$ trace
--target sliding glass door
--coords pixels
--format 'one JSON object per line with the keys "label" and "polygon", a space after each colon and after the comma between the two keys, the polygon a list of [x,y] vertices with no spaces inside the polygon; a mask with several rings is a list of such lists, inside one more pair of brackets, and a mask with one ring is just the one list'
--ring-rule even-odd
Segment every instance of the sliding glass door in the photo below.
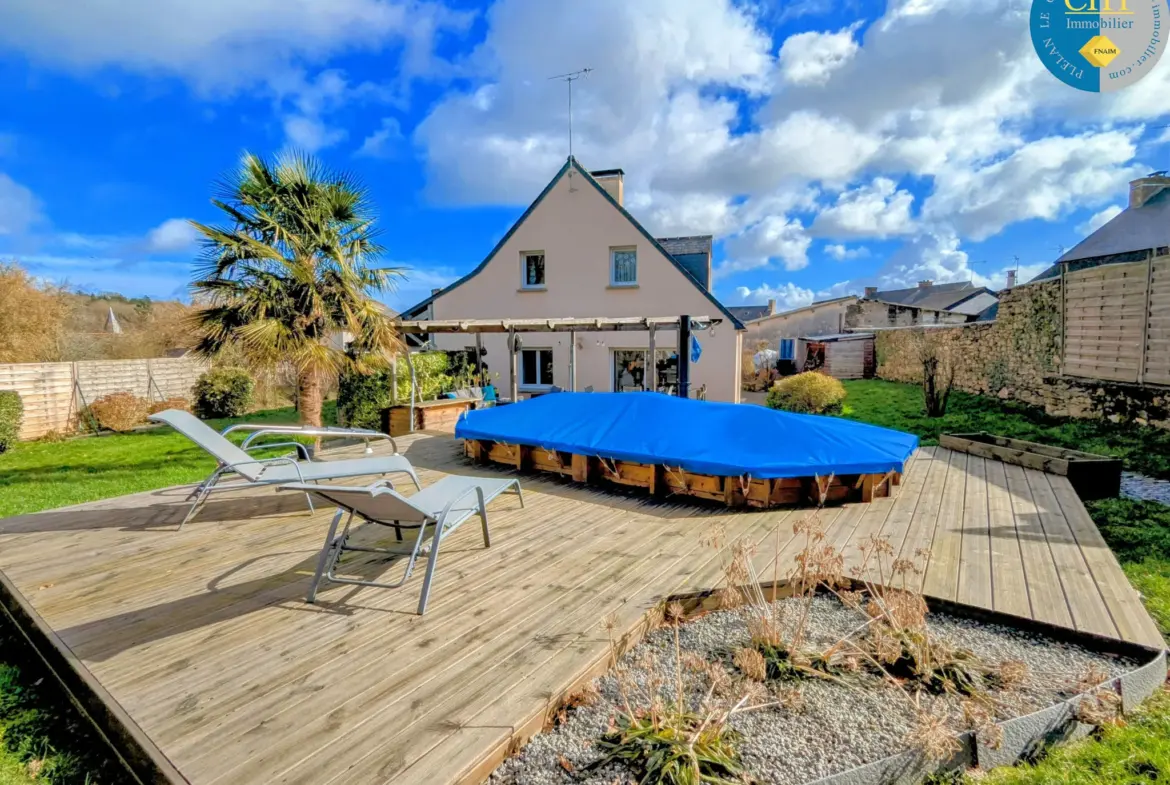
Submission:
{"label": "sliding glass door", "polygon": [[678,354],[672,349],[655,349],[656,360],[652,374],[647,374],[647,349],[613,349],[612,354],[612,390],[616,392],[640,391],[650,389],[671,393],[677,381]]}

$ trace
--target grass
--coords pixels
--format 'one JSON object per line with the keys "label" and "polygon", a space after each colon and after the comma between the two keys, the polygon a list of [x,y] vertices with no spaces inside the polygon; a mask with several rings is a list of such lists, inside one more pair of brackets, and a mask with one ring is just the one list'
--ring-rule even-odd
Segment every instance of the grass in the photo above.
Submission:
{"label": "grass", "polygon": [[1141,707],[1140,711],[1127,718],[1127,724],[1107,727],[1094,738],[1057,748],[1036,764],[996,770],[978,778],[979,785],[1146,785],[1170,782],[1170,692],[1161,690]]}
{"label": "grass", "polygon": [[[72,439],[61,442],[27,442],[0,456],[0,518],[203,480],[215,469],[215,461],[182,435],[168,428],[141,432]],[[296,422],[296,413],[291,407],[255,412],[244,418],[208,421],[218,430],[233,422],[242,421],[278,424]],[[335,406],[329,402],[324,413],[327,422],[334,422]],[[248,434],[240,434],[238,442]]]}
{"label": "grass", "polygon": [[922,393],[919,386],[878,380],[844,381],[847,392],[842,417],[897,429],[918,435],[924,444],[936,444],[940,434],[984,431],[1020,439],[1114,456],[1122,459],[1128,469],[1149,476],[1170,479],[1170,431],[1098,420],[1060,418],[1047,415],[1039,408],[956,391],[951,394],[947,414],[941,418],[927,418],[923,412]]}

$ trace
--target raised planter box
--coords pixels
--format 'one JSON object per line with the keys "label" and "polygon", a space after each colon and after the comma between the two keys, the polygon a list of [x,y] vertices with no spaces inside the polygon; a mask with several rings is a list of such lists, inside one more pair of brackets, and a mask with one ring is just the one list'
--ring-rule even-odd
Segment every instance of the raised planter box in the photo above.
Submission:
{"label": "raised planter box", "polygon": [[[473,398],[455,398],[417,403],[414,408],[414,431],[423,430],[453,432],[456,424],[463,414],[474,407],[478,400]],[[410,425],[410,405],[400,405],[382,409],[382,430],[392,436],[400,436],[412,432]]]}
{"label": "raised planter box", "polygon": [[[464,440],[464,453],[476,463],[497,463],[519,470],[535,470],[563,475],[583,483],[607,483],[646,489],[653,496],[681,495],[723,503],[731,507],[771,508],[819,502],[817,483],[815,477],[764,479],[698,474],[674,467],[575,454],[538,447],[483,440]],[[890,496],[902,477],[898,472],[886,474],[844,475],[832,477],[827,490],[826,503],[840,503],[850,501],[868,502],[875,498]]]}
{"label": "raised planter box", "polygon": [[1122,462],[1118,459],[1076,450],[1053,447],[1032,442],[984,433],[966,434],[942,434],[939,445],[949,449],[1053,474],[1066,476],[1081,498],[1087,500],[1115,497],[1119,494]]}

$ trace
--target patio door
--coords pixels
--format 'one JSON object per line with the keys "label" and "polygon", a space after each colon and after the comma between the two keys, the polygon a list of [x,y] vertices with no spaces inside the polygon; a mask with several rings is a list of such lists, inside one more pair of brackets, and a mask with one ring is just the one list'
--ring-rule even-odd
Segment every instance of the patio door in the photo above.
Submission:
{"label": "patio door", "polygon": [[647,373],[648,349],[613,349],[612,354],[611,382],[613,392],[643,391],[648,389],[671,392],[671,386],[677,382],[677,353],[672,349],[655,349],[656,360],[652,374]]}

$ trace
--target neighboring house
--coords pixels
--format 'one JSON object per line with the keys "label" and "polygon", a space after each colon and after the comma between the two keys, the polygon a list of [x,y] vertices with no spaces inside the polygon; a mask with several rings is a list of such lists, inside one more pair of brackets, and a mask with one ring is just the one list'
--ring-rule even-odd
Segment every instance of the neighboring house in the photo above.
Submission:
{"label": "neighboring house", "polygon": [[866,287],[863,297],[850,309],[845,321],[848,328],[861,329],[938,324],[958,324],[975,321],[998,304],[998,295],[987,287],[976,286],[970,281],[943,284],[935,284],[929,280],[923,280],[914,288],[881,291],[874,287]]}
{"label": "neighboring house", "polygon": [[[346,330],[330,332],[326,340],[327,345],[334,349],[343,350],[347,349],[354,338],[354,334]],[[389,318],[397,318],[398,314],[383,303],[376,303],[377,307]]]}
{"label": "neighboring house", "polygon": [[780,313],[775,312],[774,301],[769,301],[768,306],[751,306],[730,309],[738,315],[749,308],[760,308],[760,315],[744,321],[746,330],[743,345],[754,352],[762,341],[778,352],[780,362],[793,362],[793,367],[781,366],[782,372],[794,370],[797,359],[804,356],[800,340],[802,336],[838,333],[845,329],[847,309],[859,299],[851,295],[814,303],[810,305]]}
{"label": "neighboring house", "polygon": [[1062,263],[1067,265],[1066,273],[1107,264],[1145,261],[1151,256],[1156,258],[1170,255],[1170,178],[1164,170],[1130,182],[1128,207],[1060,257],[1057,262],[1032,280],[1037,281],[1060,276]]}
{"label": "neighboring house", "polygon": [[[690,366],[691,391],[705,387],[708,400],[739,401],[742,323],[710,293],[711,236],[654,239],[623,207],[624,173],[619,169],[587,172],[572,156],[499,243],[472,272],[402,313],[405,320],[700,316],[723,319],[715,328],[695,334],[702,348],[700,360]],[[648,334],[644,332],[577,332],[577,387],[601,391],[639,389],[646,384]],[[522,335],[518,385],[521,392],[539,392],[569,385],[569,333],[530,333]],[[511,384],[506,334],[485,334],[483,338],[487,368],[503,390]],[[656,335],[658,388],[668,386],[677,367],[676,332],[660,331]],[[435,334],[432,343],[443,350],[474,349],[471,335]]]}

